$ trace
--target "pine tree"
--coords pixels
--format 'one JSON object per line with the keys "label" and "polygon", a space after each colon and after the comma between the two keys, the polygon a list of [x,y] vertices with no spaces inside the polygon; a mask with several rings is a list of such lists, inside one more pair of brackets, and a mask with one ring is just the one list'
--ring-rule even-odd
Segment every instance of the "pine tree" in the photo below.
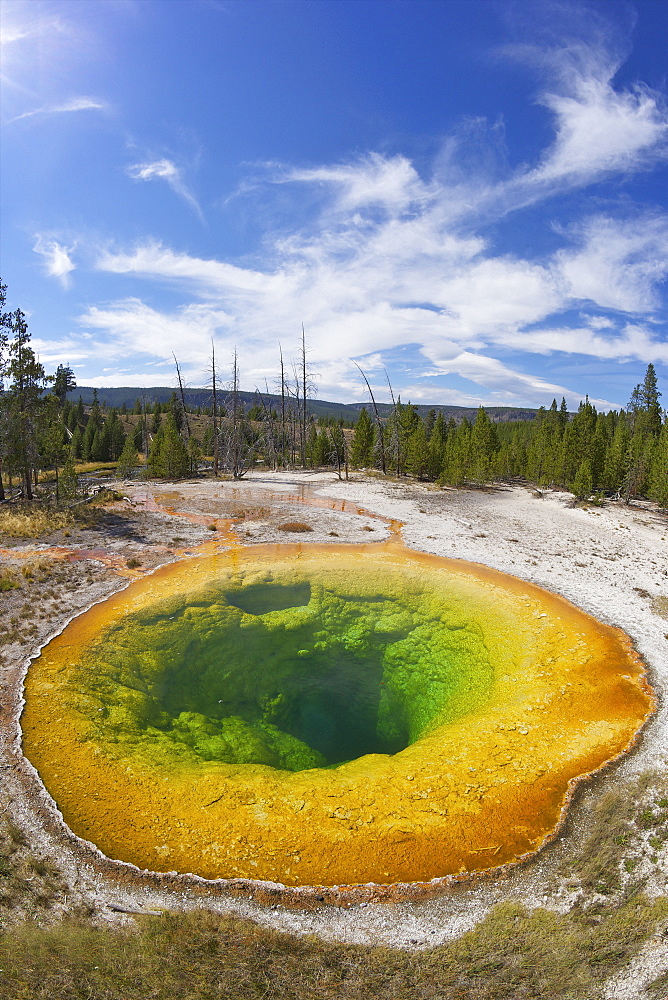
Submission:
{"label": "pine tree", "polygon": [[423,479],[429,475],[430,455],[425,423],[420,418],[407,440],[405,450],[405,470],[410,475]]}
{"label": "pine tree", "polygon": [[446,422],[442,412],[439,412],[434,423],[429,440],[429,477],[434,480],[438,479],[443,470],[445,455],[445,450],[448,432]]}
{"label": "pine tree", "polygon": [[56,503],[59,503],[59,467],[63,460],[64,437],[66,433],[61,416],[61,410],[58,398],[53,394],[46,397],[41,415],[38,439],[38,447],[39,463],[41,467],[53,467],[55,475],[55,495]]}
{"label": "pine tree", "polygon": [[72,448],[70,447],[65,449],[64,466],[60,479],[60,502],[64,504],[69,504],[76,500],[78,485],[78,480],[75,465],[75,458]]}
{"label": "pine tree", "polygon": [[580,404],[579,408],[572,421],[568,424],[564,438],[562,474],[564,484],[572,487],[583,461],[588,460],[591,468],[594,435],[596,427],[597,413],[587,396],[585,402]]}
{"label": "pine tree", "polygon": [[106,461],[117,461],[121,455],[125,442],[125,435],[122,424],[115,409],[112,409],[105,423],[104,428],[106,439],[106,446],[107,456]]}
{"label": "pine tree", "polygon": [[467,419],[463,418],[462,422],[455,428],[453,420],[451,429],[449,426],[445,455],[444,468],[439,479],[440,483],[456,486],[461,486],[469,475],[471,444],[471,427]]}
{"label": "pine tree", "polygon": [[630,437],[626,412],[622,409],[618,414],[614,431],[606,452],[604,466],[603,485],[605,489],[617,492],[622,491],[624,486]]}
{"label": "pine tree", "polygon": [[129,478],[137,464],[138,460],[138,455],[132,435],[127,435],[123,448],[118,461],[116,473],[119,478]]}
{"label": "pine tree", "polygon": [[593,488],[593,478],[591,462],[589,459],[584,459],[581,463],[576,474],[572,489],[574,494],[577,499],[585,499],[591,496]]}
{"label": "pine tree", "polygon": [[152,418],[150,428],[150,432],[153,436],[157,434],[162,424],[162,411],[160,401],[155,401],[152,412]]}
{"label": "pine tree", "polygon": [[642,410],[645,415],[645,424],[646,432],[658,436],[661,431],[661,408],[659,402],[661,395],[658,391],[656,374],[654,366],[650,363],[647,368],[644,380],[640,390],[640,397]]}
{"label": "pine tree", "polygon": [[175,425],[172,414],[168,414],[166,419],[154,437],[149,453],[148,464],[149,472],[153,477],[171,479],[182,478],[188,475],[190,468],[190,461],[186,447]]}
{"label": "pine tree", "polygon": [[649,482],[648,497],[663,507],[668,507],[668,420],[663,425],[657,442],[649,476]]}
{"label": "pine tree", "polygon": [[661,431],[661,411],[659,403],[660,394],[658,390],[654,365],[648,364],[644,381],[635,387],[629,404],[632,426],[632,434],[627,453],[627,459],[624,493],[627,503],[633,496],[646,494],[649,484],[650,471],[653,465],[655,448]]}
{"label": "pine tree", "polygon": [[168,407],[168,411],[172,414],[176,427],[179,432],[183,431],[184,419],[184,409],[180,400],[175,391],[172,393],[167,405]]}
{"label": "pine tree", "polygon": [[57,396],[62,406],[64,404],[68,393],[72,391],[76,388],[76,382],[73,371],[69,366],[65,366],[59,365],[56,370],[53,389],[53,393]]}
{"label": "pine tree", "polygon": [[74,458],[78,460],[82,459],[83,437],[83,433],[80,426],[77,426],[72,435],[70,442],[70,446]]}
{"label": "pine tree", "polygon": [[189,470],[191,475],[195,475],[197,473],[200,460],[202,456],[202,449],[198,440],[191,434],[188,439],[187,448],[189,464]]}
{"label": "pine tree", "polygon": [[487,482],[491,476],[493,460],[499,446],[497,433],[494,425],[483,407],[479,407],[474,425],[471,434],[471,469],[470,474],[475,481],[481,483]]}
{"label": "pine tree", "polygon": [[24,499],[32,500],[32,477],[36,468],[38,423],[40,415],[46,404],[43,394],[47,381],[43,366],[38,362],[30,345],[30,336],[23,312],[18,308],[11,316],[9,324],[14,336],[8,347],[5,371],[10,380],[7,398],[7,426],[10,464],[16,468],[23,481]]}
{"label": "pine tree", "polygon": [[354,432],[350,458],[352,466],[356,468],[368,468],[372,466],[375,434],[375,430],[365,406],[360,413]]}
{"label": "pine tree", "polygon": [[608,438],[607,419],[605,414],[599,413],[597,417],[594,434],[590,451],[590,457],[593,481],[593,490],[601,489],[604,485],[605,471],[605,458],[608,447]]}
{"label": "pine tree", "polygon": [[308,430],[306,444],[306,456],[308,464],[312,467],[316,467],[324,464],[320,453],[318,428],[313,421]]}
{"label": "pine tree", "polygon": [[528,478],[539,485],[543,485],[545,480],[545,468],[549,439],[549,428],[546,421],[546,410],[542,405],[538,411],[536,418],[536,426],[528,455],[528,463],[527,474]]}

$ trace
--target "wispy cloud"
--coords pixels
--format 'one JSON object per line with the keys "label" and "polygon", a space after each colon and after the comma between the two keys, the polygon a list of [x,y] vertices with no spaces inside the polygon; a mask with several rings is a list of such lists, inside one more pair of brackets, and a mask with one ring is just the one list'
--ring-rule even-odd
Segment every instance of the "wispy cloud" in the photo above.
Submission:
{"label": "wispy cloud", "polygon": [[9,124],[32,117],[39,116],[45,116],[76,112],[88,110],[106,110],[109,106],[106,102],[91,97],[83,96],[74,98],[58,104],[46,105],[20,114],[10,119]]}
{"label": "wispy cloud", "polygon": [[284,180],[331,186],[337,191],[336,208],[345,212],[376,206],[391,214],[395,214],[406,211],[412,203],[424,204],[429,198],[429,188],[420,178],[415,168],[406,157],[400,155],[388,159],[374,152],[353,164],[350,163],[306,169],[291,169],[285,173]]}
{"label": "wispy cloud", "polygon": [[203,222],[203,215],[198,201],[184,182],[181,170],[171,160],[164,158],[153,162],[135,164],[127,168],[128,175],[135,180],[147,181],[157,179],[164,180],[176,194],[189,204]]}
{"label": "wispy cloud", "polygon": [[568,296],[594,301],[600,306],[630,313],[648,312],[660,305],[660,286],[668,276],[668,217],[661,214],[640,213],[633,219],[616,220],[608,216],[596,215],[584,221],[569,232],[580,245],[575,249],[562,250],[556,255],[555,265],[566,285]]}
{"label": "wispy cloud", "polygon": [[[235,263],[196,257],[148,239],[133,248],[98,254],[97,269],[167,283],[180,289],[187,303],[171,311],[158,311],[137,298],[89,309],[80,320],[101,342],[115,345],[119,363],[137,350],[166,361],[174,350],[193,382],[201,379],[212,336],[221,355],[243,343],[244,384],[250,388],[274,377],[277,343],[295,343],[303,320],[322,376],[319,393],[359,399],[360,384],[349,358],[362,358],[369,371],[399,357],[399,392],[418,400],[539,404],[563,395],[572,406],[579,398],[569,387],[536,374],[547,355],[605,360],[668,361],[668,348],[659,319],[668,267],[668,218],[661,213],[611,201],[565,225],[541,216],[552,249],[540,255],[502,252],[491,242],[489,222],[506,225],[513,213],[613,175],[627,176],[661,162],[667,151],[668,113],[660,95],[645,88],[615,88],[615,59],[599,47],[575,45],[533,55],[549,78],[538,99],[550,111],[554,135],[533,161],[510,171],[503,149],[503,128],[476,119],[447,141],[429,173],[404,156],[369,153],[349,161],[305,167],[267,165],[262,181],[242,185],[240,196],[265,200],[277,185],[304,202],[299,225],[269,235],[256,261]],[[162,179],[199,213],[199,207],[177,167],[169,158],[135,164],[127,171],[136,180]]]}
{"label": "wispy cloud", "polygon": [[68,288],[71,282],[70,273],[77,268],[70,257],[75,247],[67,247],[54,240],[38,235],[32,250],[42,257],[47,274],[58,279],[64,288]]}

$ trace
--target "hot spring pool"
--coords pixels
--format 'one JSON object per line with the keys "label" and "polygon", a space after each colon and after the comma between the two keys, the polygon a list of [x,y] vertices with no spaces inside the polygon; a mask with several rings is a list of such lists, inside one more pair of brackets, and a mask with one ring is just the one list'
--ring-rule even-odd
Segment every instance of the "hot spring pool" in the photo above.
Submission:
{"label": "hot spring pool", "polygon": [[72,830],[111,857],[156,871],[191,872],[207,878],[272,880],[290,886],[424,881],[464,871],[481,871],[522,857],[538,848],[556,828],[574,780],[599,768],[630,745],[653,705],[641,662],[625,635],[592,619],[562,599],[512,577],[478,566],[422,555],[391,542],[383,546],[262,546],[192,559],[162,569],[76,619],[41,652],[28,671],[22,724],[24,749]]}

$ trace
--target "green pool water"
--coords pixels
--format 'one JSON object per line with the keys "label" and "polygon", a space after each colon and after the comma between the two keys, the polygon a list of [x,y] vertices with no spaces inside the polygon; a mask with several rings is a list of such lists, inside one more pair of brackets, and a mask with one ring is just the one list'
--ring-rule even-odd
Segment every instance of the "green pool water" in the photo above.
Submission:
{"label": "green pool water", "polygon": [[27,671],[22,718],[23,748],[71,830],[111,857],[151,871],[193,873],[205,878],[266,879],[287,886],[413,882],[486,869],[525,858],[553,834],[576,782],[629,748],[654,704],[641,662],[627,636],[591,618],[556,595],[481,566],[443,560],[389,543],[379,546],[268,546],[228,551],[163,567],[80,616],[48,644]]}
{"label": "green pool water", "polygon": [[489,697],[493,676],[480,626],[473,621],[453,620],[426,594],[403,578],[373,592],[349,592],[329,583],[307,578],[231,585],[229,581],[159,603],[122,619],[82,653],[70,681],[70,705],[93,723],[89,736],[116,756],[140,752],[165,759],[218,761],[228,764],[259,764],[290,771],[333,766],[369,754],[396,754],[438,725],[480,707]]}

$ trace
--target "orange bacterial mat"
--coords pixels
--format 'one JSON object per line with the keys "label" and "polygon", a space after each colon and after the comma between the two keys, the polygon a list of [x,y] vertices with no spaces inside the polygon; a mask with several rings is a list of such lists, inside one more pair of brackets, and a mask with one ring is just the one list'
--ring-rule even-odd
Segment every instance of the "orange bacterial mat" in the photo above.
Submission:
{"label": "orange bacterial mat", "polygon": [[654,706],[642,663],[626,635],[593,619],[564,600],[518,579],[483,567],[416,553],[393,541],[375,546],[268,545],[192,558],[163,568],[77,618],[44,649],[28,670],[22,726],[24,749],[72,830],[109,856],[146,869],[196,874],[210,879],[251,878],[295,886],[426,881],[456,873],[481,871],[521,859],[547,841],[558,825],[575,780],[595,771],[630,747]]}

